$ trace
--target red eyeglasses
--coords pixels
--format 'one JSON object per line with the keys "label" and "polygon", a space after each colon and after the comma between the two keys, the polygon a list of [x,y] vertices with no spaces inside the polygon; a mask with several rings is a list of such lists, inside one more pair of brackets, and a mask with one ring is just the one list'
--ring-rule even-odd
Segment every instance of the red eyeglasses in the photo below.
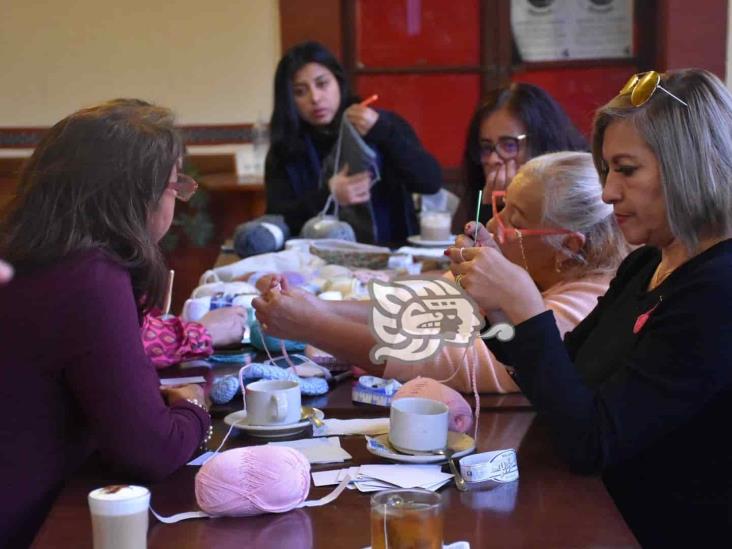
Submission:
{"label": "red eyeglasses", "polygon": [[503,244],[507,241],[519,240],[525,236],[559,235],[560,234],[571,234],[574,232],[566,229],[518,229],[511,227],[506,227],[503,222],[499,213],[499,199],[503,202],[505,201],[506,191],[493,191],[492,196],[492,216],[496,221],[496,237],[499,243]]}
{"label": "red eyeglasses", "polygon": [[191,177],[179,171],[177,175],[177,180],[169,183],[169,187],[176,191],[176,198],[187,203],[195,193],[198,187],[198,183]]}

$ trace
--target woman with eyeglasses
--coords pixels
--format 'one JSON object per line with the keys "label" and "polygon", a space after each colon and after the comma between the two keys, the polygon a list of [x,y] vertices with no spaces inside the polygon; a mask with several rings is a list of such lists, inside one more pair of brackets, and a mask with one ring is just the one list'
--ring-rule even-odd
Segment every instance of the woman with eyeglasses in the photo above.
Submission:
{"label": "woman with eyeglasses", "polygon": [[5,419],[0,434],[0,476],[4,485],[0,495],[0,539],[10,547],[27,547],[65,480],[95,452],[117,473],[120,483],[153,481],[163,478],[187,462],[210,434],[210,419],[200,385],[186,385],[161,391],[157,373],[145,354],[140,337],[141,316],[162,302],[168,276],[158,244],[172,222],[176,198],[190,197],[196,184],[178,173],[183,146],[170,111],[138,100],[117,100],[78,111],[55,124],[42,139],[22,172],[17,194],[0,226],[0,255],[15,266],[15,278],[0,288],[0,344],[4,350],[0,374],[0,411]]}
{"label": "woman with eyeglasses", "polygon": [[490,240],[485,247],[450,250],[454,272],[466,290],[489,315],[491,321],[506,320],[515,326],[515,339],[504,344],[488,343],[500,359],[512,366],[518,384],[550,426],[561,449],[573,467],[583,472],[601,472],[608,489],[642,546],[729,546],[732,539],[732,485],[729,481],[732,450],[727,433],[732,415],[732,239],[732,94],[718,78],[705,70],[691,69],[660,75],[656,71],[634,76],[613,100],[599,110],[594,123],[592,154],[603,185],[603,200],[612,206],[615,217],[628,243],[641,247],[630,254],[593,312],[562,340],[553,315],[525,271],[516,266]]}
{"label": "woman with eyeglasses", "polygon": [[[567,151],[586,151],[589,145],[557,102],[543,89],[528,83],[514,83],[507,87],[493,90],[476,110],[469,124],[463,158],[463,178],[458,209],[453,219],[453,230],[458,234],[462,233],[464,224],[475,216],[479,191],[483,189],[483,205],[490,205],[491,192],[505,190],[519,168],[531,158],[550,152]],[[487,207],[481,209],[480,223],[485,223],[490,219],[491,209]]]}
{"label": "woman with eyeglasses", "polygon": [[[511,184],[499,212],[489,223],[490,232],[496,234],[506,258],[529,274],[547,307],[555,313],[559,330],[564,333],[572,329],[585,317],[608,288],[609,281],[628,250],[612,216],[612,209],[601,201],[601,187],[589,153],[564,152],[540,156],[524,164]],[[274,292],[253,302],[258,318],[271,334],[308,342],[346,362],[357,365],[371,373],[404,381],[420,376],[446,381],[447,385],[464,392],[471,392],[471,377],[467,367],[468,363],[476,365],[476,383],[478,391],[505,393],[519,390],[504,368],[478,338],[467,352],[464,347],[443,344],[436,354],[418,362],[406,363],[390,359],[384,364],[371,364],[369,352],[377,343],[368,326],[372,305],[367,302],[326,302],[302,291],[292,290],[283,293]],[[480,243],[489,237],[483,226],[477,236]],[[473,222],[465,228],[467,234],[474,234],[475,227]],[[309,311],[306,317],[301,314],[303,310]]]}
{"label": "woman with eyeglasses", "polygon": [[[278,64],[274,82],[274,108],[270,122],[271,144],[265,163],[265,183],[267,199],[267,213],[283,215],[292,233],[299,234],[305,222],[323,211],[330,194],[338,204],[341,218],[350,222],[359,242],[387,244],[403,243],[408,236],[419,232],[411,193],[434,194],[440,190],[442,182],[441,169],[434,157],[424,149],[410,125],[398,114],[360,103],[351,95],[343,68],[330,51],[317,42],[306,42],[297,45],[286,52]],[[381,180],[374,183],[368,171],[352,173],[351,167],[343,165],[334,174],[337,136],[343,118],[349,121],[368,146],[376,152]]]}

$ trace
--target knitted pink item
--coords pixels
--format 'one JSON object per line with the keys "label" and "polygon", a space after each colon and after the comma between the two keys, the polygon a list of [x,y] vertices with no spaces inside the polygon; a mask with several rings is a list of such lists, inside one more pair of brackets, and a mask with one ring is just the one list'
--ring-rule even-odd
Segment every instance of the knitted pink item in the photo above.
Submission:
{"label": "knitted pink item", "polygon": [[409,397],[420,397],[440,401],[447,405],[449,410],[448,425],[449,430],[464,433],[470,430],[473,423],[472,411],[469,405],[462,395],[453,389],[433,379],[424,377],[417,377],[404,384],[395,394],[394,399]]}
{"label": "knitted pink item", "polygon": [[310,486],[310,464],[303,454],[291,448],[268,445],[233,449],[214,456],[202,466],[195,479],[195,491],[197,502],[202,511],[214,516],[250,516],[269,512],[280,513],[291,510],[304,501],[308,494]]}

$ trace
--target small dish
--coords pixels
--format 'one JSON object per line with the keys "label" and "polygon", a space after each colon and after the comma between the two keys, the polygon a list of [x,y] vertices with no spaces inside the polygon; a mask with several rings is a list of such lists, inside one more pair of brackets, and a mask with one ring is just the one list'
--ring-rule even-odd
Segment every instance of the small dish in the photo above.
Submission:
{"label": "small dish", "polygon": [[[425,464],[446,463],[445,455],[434,454],[420,455],[413,455],[400,453],[391,446],[388,439],[388,434],[383,434],[372,437],[367,437],[367,450],[371,453],[383,458],[404,463]],[[475,450],[475,440],[466,434],[449,431],[447,444],[449,449],[453,450],[453,459],[465,456]]]}
{"label": "small dish", "polygon": [[[249,425],[247,418],[247,413],[244,409],[227,415],[224,419],[224,422],[229,425],[241,430],[252,436],[264,438],[277,438],[290,436],[302,432],[311,425],[311,421],[304,419],[296,423],[277,425]],[[323,421],[324,417],[324,413],[319,409],[313,408],[314,412],[313,417]]]}
{"label": "small dish", "polygon": [[426,247],[446,247],[454,244],[456,236],[452,236],[448,239],[442,240],[423,240],[420,235],[413,235],[408,237],[407,236],[407,241],[417,246]]}

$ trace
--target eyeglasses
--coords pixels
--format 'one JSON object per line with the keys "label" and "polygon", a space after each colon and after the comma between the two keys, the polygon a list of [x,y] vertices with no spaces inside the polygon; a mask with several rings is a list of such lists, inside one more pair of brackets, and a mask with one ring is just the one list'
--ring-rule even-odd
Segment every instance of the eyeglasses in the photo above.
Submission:
{"label": "eyeglasses", "polygon": [[503,244],[507,241],[521,240],[525,236],[557,235],[562,234],[571,234],[575,231],[564,229],[518,229],[511,227],[506,227],[503,222],[499,213],[505,205],[505,201],[506,191],[493,191],[492,196],[492,215],[496,222],[496,237],[499,243]]}
{"label": "eyeglasses", "polygon": [[524,134],[517,136],[500,136],[496,144],[488,142],[481,142],[479,145],[479,154],[480,160],[485,160],[495,151],[498,156],[504,160],[509,160],[517,157],[519,153],[521,141],[525,140],[527,136]]}
{"label": "eyeglasses", "polygon": [[169,183],[169,187],[176,191],[176,198],[184,202],[189,201],[196,191],[198,187],[198,183],[191,177],[183,173],[178,172],[176,181]]}
{"label": "eyeglasses", "polygon": [[655,71],[648,71],[650,72],[636,74],[631,77],[619,92],[619,95],[626,95],[630,94],[630,102],[634,107],[638,107],[646,103],[653,95],[657,88],[661,90],[682,104],[688,107],[687,103],[661,86],[660,81],[661,77],[659,73]]}

